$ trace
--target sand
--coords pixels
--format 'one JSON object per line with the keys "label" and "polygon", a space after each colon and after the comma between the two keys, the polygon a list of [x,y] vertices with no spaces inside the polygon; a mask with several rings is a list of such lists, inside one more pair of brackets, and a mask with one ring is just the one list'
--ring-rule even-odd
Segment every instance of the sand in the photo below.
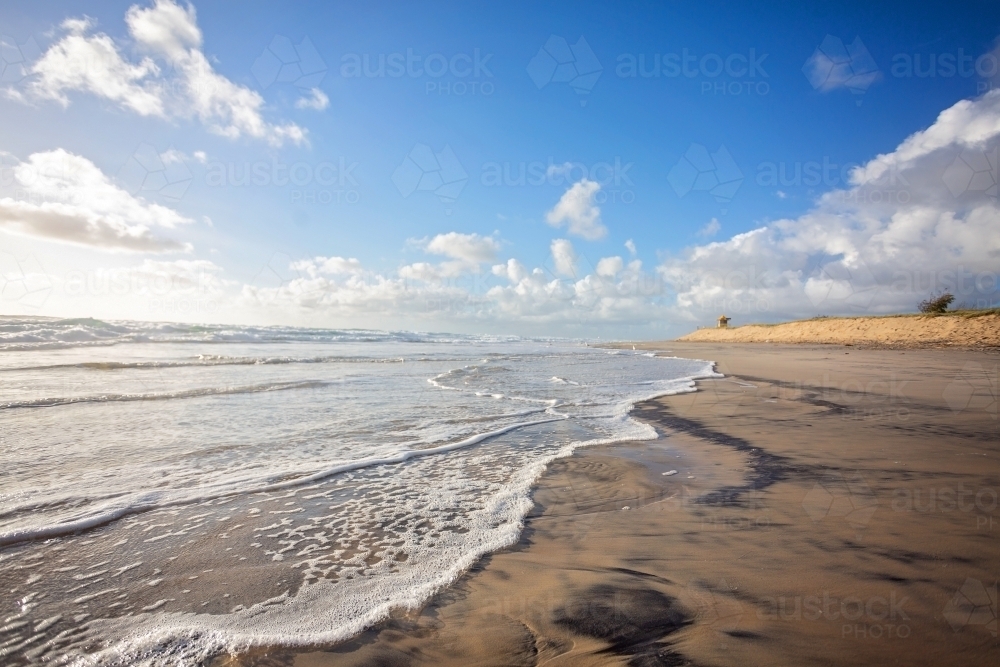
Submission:
{"label": "sand", "polygon": [[726,329],[710,328],[699,329],[678,340],[694,342],[847,344],[896,348],[919,347],[1000,347],[1000,313],[991,311],[987,313],[952,314],[939,316],[906,315],[879,317],[837,318],[822,318],[771,325],[747,324]]}
{"label": "sand", "polygon": [[658,399],[636,407],[634,415],[654,425],[662,436],[655,441],[585,449],[550,466],[534,493],[535,504],[518,545],[484,559],[459,581],[418,610],[402,614],[343,645],[299,653],[276,651],[238,658],[234,663],[320,667],[348,665],[860,665],[997,665],[997,580],[1000,575],[1000,436],[997,404],[999,355],[967,350],[885,350],[822,346],[733,345],[676,343],[636,345],[672,355],[713,359],[727,378],[701,382],[699,393]]}

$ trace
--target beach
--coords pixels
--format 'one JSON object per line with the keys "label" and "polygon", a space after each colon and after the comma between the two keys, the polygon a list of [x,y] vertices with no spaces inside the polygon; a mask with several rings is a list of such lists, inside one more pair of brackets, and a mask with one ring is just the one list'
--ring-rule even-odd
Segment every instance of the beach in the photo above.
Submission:
{"label": "beach", "polygon": [[418,609],[403,612],[346,643],[308,652],[270,651],[221,661],[217,664],[372,665],[827,665],[868,664],[939,665],[994,664],[1000,654],[997,636],[997,580],[1000,575],[1000,514],[997,507],[1000,472],[997,353],[971,350],[865,349],[841,346],[791,346],[669,342],[634,345],[661,355],[712,359],[725,378],[698,381],[698,393],[668,396],[636,405],[632,415],[657,429],[658,440],[583,448],[550,464],[531,495],[534,502],[518,544],[481,559],[469,572]]}
{"label": "beach", "polygon": [[535,481],[549,464],[584,446],[656,439],[656,429],[629,416],[630,406],[655,396],[694,391],[694,378],[714,376],[710,361],[654,357],[651,352],[594,348],[575,341],[381,331],[169,324],[85,319],[0,318],[0,441],[4,463],[0,476],[0,589],[0,662],[11,667],[52,663],[158,666],[200,664],[217,656],[246,655],[271,647],[331,646],[381,622],[396,610],[420,606],[482,558],[518,541]]}

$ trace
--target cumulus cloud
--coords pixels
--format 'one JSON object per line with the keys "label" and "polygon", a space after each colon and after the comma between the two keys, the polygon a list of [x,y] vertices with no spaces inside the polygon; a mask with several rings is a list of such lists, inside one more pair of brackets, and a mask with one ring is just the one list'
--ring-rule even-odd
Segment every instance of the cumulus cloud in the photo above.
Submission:
{"label": "cumulus cloud", "polygon": [[16,233],[109,250],[147,252],[190,250],[190,246],[152,234],[155,228],[173,228],[193,221],[170,208],[133,196],[113,183],[99,168],[87,159],[61,149],[33,154],[13,168],[13,176],[20,192],[18,198],[0,197],[0,227]]}
{"label": "cumulus cloud", "polygon": [[420,262],[403,267],[399,274],[405,278],[428,281],[452,278],[471,272],[478,272],[482,263],[493,261],[500,247],[499,241],[495,237],[453,232],[439,234],[430,239],[411,240],[411,244],[416,245],[428,253],[447,257],[451,260],[435,264]]}
{"label": "cumulus cloud", "polygon": [[722,310],[772,318],[818,314],[913,311],[917,301],[936,291],[949,291],[971,306],[997,302],[997,268],[1000,264],[1000,234],[996,233],[1000,212],[997,204],[998,154],[1000,147],[1000,91],[992,91],[977,99],[962,101],[941,113],[933,125],[906,138],[895,151],[879,156],[854,171],[850,188],[825,193],[810,211],[798,218],[780,220],[724,241],[694,247],[660,265],[659,272],[677,293],[677,305],[692,318]]}
{"label": "cumulus cloud", "polygon": [[436,235],[425,246],[426,251],[470,263],[488,262],[494,259],[499,248],[499,243],[494,237],[482,236],[475,234],[464,234],[456,232]]}
{"label": "cumulus cloud", "polygon": [[567,239],[554,239],[550,245],[550,249],[556,272],[561,275],[572,277],[576,275],[576,263],[578,258],[571,242]]}
{"label": "cumulus cloud", "polygon": [[851,174],[851,184],[859,186],[881,182],[893,176],[925,165],[919,164],[922,160],[945,148],[961,148],[984,149],[989,144],[995,145],[995,140],[1000,131],[1000,97],[995,90],[976,100],[962,100],[940,114],[933,125],[925,130],[915,133],[906,139],[891,153],[880,155],[866,164],[854,169]]}
{"label": "cumulus cloud", "polygon": [[202,37],[193,6],[182,7],[169,0],[156,0],[152,7],[131,6],[124,16],[130,35],[142,57],[136,62],[124,57],[119,44],[105,33],[93,34],[94,24],[90,19],[70,19],[62,23],[63,36],[31,66],[33,77],[28,90],[35,98],[55,100],[65,106],[70,103],[68,92],[85,92],[110,101],[139,115],[165,118],[196,118],[212,132],[230,138],[253,137],[277,146],[289,141],[297,144],[306,141],[305,131],[294,123],[274,124],[265,121],[262,115],[264,100],[257,92],[233,82],[216,72],[201,49]]}
{"label": "cumulus cloud", "polygon": [[295,104],[295,107],[301,109],[312,109],[317,111],[321,111],[325,109],[329,106],[329,97],[323,91],[315,87],[310,90],[310,95],[298,99]]}
{"label": "cumulus cloud", "polygon": [[635,257],[637,254],[637,249],[635,244],[632,239],[628,239],[624,244],[624,245],[629,252],[632,257]]}
{"label": "cumulus cloud", "polygon": [[316,277],[323,274],[330,275],[356,274],[362,271],[361,262],[355,258],[345,258],[337,256],[329,257],[318,256],[314,258],[296,261],[290,265],[293,270],[302,271],[312,277]]}
{"label": "cumulus cloud", "polygon": [[555,324],[571,322],[596,324],[605,323],[647,324],[660,321],[668,316],[669,310],[662,300],[661,282],[654,276],[643,271],[641,261],[635,260],[624,267],[620,257],[602,259],[598,267],[605,275],[596,272],[575,280],[552,279],[540,268],[529,270],[515,259],[493,267],[494,274],[506,278],[509,284],[495,286],[486,293],[493,317],[511,317],[523,322]]}
{"label": "cumulus cloud", "polygon": [[[492,266],[492,273],[497,276],[503,277],[513,283],[517,283],[526,279],[529,273],[525,266],[517,259],[511,258],[505,263]],[[540,276],[543,272],[540,269],[536,269],[536,273]]]}
{"label": "cumulus cloud", "polygon": [[724,312],[740,321],[776,319],[805,315],[910,310],[933,290],[950,289],[959,301],[998,300],[997,274],[1000,263],[1000,236],[997,232],[1000,137],[1000,93],[993,93],[945,111],[933,125],[900,143],[900,148],[861,166],[852,184],[825,194],[802,216],[772,222],[732,237],[707,240],[665,260],[651,273],[639,260],[617,255],[601,258],[588,273],[568,239],[555,239],[548,244],[555,273],[514,258],[502,258],[499,237],[451,232],[411,242],[430,257],[385,274],[364,269],[357,259],[331,255],[285,262],[272,283],[244,285],[234,303],[250,304],[321,321],[366,321],[379,327],[391,322],[425,320],[429,326],[491,330],[537,326],[537,331],[597,331],[599,326],[661,326],[669,321],[687,326],[706,322]]}
{"label": "cumulus cloud", "polygon": [[604,237],[607,231],[600,218],[600,209],[595,202],[595,196],[601,188],[600,183],[584,178],[571,186],[562,196],[556,205],[547,214],[546,219],[549,224],[555,227],[567,226],[568,233],[579,236],[588,240],[597,240]]}
{"label": "cumulus cloud", "polygon": [[[461,287],[433,281],[417,283],[402,270],[398,276],[384,275],[369,271],[353,270],[334,274],[300,272],[295,269],[305,266],[297,262],[291,262],[287,268],[292,270],[291,276],[275,285],[246,284],[242,286],[240,292],[233,300],[236,305],[258,311],[262,308],[302,316],[334,317],[341,321],[366,321],[384,326],[387,317],[397,318],[409,316],[422,317],[436,321],[461,317],[464,307],[475,304],[477,297]],[[285,267],[272,267],[281,276]]]}
{"label": "cumulus cloud", "polygon": [[[440,267],[424,262],[402,267],[395,275],[362,270],[358,261],[320,257],[296,261],[288,259],[284,265],[270,267],[265,282],[243,285],[231,301],[239,306],[288,314],[293,321],[318,317],[347,321],[384,323],[389,318],[423,319],[434,324],[459,326],[478,323],[495,330],[499,323],[507,329],[524,326],[588,326],[663,322],[669,312],[660,299],[659,283],[654,275],[644,272],[638,260],[623,266],[621,258],[606,258],[601,269],[606,275],[591,274],[578,279],[561,279],[538,267],[532,268],[515,258],[496,264],[486,274],[469,274],[453,280],[439,280]],[[322,269],[332,260],[336,272]]]}
{"label": "cumulus cloud", "polygon": [[621,257],[617,256],[613,256],[600,259],[595,270],[597,275],[608,278],[614,278],[624,267],[624,263]]}

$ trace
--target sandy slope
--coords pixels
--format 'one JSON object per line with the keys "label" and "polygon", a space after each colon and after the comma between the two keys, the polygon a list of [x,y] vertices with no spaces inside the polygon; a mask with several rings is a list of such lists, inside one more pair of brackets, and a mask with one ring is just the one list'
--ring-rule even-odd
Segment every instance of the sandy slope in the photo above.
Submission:
{"label": "sandy slope", "polygon": [[994,313],[970,317],[960,315],[934,316],[905,315],[885,317],[829,318],[796,321],[775,325],[748,325],[727,329],[702,328],[678,339],[693,342],[743,342],[810,343],[870,345],[897,347],[929,347],[946,346],[969,347],[1000,347],[1000,314]]}

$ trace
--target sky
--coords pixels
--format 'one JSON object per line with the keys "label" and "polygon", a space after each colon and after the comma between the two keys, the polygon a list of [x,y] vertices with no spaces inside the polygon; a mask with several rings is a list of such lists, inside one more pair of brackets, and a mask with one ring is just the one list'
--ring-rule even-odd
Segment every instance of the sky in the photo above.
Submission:
{"label": "sky", "polygon": [[939,3],[660,3],[348,3],[5,2],[0,9],[0,314],[585,337],[648,338],[678,335],[726,314],[737,324],[813,316],[913,312],[918,301],[946,290],[970,307],[1000,306],[1000,210],[996,207],[1000,134],[1000,7],[995,2]]}

